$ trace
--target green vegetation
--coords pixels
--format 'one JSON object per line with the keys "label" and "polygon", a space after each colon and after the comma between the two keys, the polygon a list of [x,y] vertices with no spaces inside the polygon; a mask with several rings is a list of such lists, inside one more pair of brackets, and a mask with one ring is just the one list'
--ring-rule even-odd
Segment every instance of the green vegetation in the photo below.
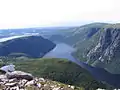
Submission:
{"label": "green vegetation", "polygon": [[20,70],[31,73],[35,76],[39,77],[43,77],[44,78],[49,79],[60,82],[67,84],[78,86],[82,88],[84,88],[88,90],[88,89],[90,90],[94,90],[99,87],[101,88],[105,88],[106,86],[100,82],[96,81],[91,75],[89,72],[77,65],[67,60],[63,59],[49,58],[44,59],[46,58],[43,58],[39,59],[31,59],[21,60],[21,61],[19,60],[15,62],[13,61],[15,60],[10,61],[9,59],[9,63],[12,63],[16,65],[16,70]]}

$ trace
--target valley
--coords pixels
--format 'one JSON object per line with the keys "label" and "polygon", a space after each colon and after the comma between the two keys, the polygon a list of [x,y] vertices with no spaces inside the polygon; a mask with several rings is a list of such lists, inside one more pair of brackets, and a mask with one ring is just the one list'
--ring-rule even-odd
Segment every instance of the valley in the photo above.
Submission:
{"label": "valley", "polygon": [[[97,90],[97,87],[106,88],[110,87],[115,88],[120,88],[119,82],[120,83],[119,61],[119,34],[120,32],[119,27],[120,29],[119,24],[111,25],[113,24],[103,23],[93,23],[85,25],[78,27],[49,28],[41,30],[37,29],[29,29],[28,31],[23,29],[21,32],[16,30],[11,30],[9,34],[6,34],[4,38],[2,37],[1,36],[0,43],[0,53],[1,59],[7,63],[14,63],[17,67],[18,65],[17,69],[24,71],[27,71],[35,75],[39,76],[40,73],[42,77],[43,77],[59,81],[63,83],[71,84],[75,84],[77,82],[79,83],[80,81],[72,82],[75,80],[68,82],[67,83],[67,78],[71,78],[76,79],[75,77],[63,76],[62,77],[66,78],[66,79],[64,79],[60,78],[59,74],[57,74],[57,72],[61,72],[60,69],[64,63],[64,59],[67,64],[64,65],[71,64],[71,63],[74,64],[80,66],[78,67],[84,69],[83,71],[88,72],[88,77],[89,77],[95,80],[95,82],[99,83],[101,85],[101,83],[105,84],[105,85],[95,87]],[[74,66],[70,65],[68,65],[66,68],[70,69],[71,66],[71,71],[75,71]],[[56,63],[59,65],[60,64],[59,68],[55,70],[52,68],[57,68]],[[32,63],[34,67],[28,68],[30,64],[32,67]],[[89,80],[85,80],[85,84],[89,82]],[[77,69],[76,72],[82,71],[81,70]],[[46,66],[38,66],[42,64]],[[15,34],[11,35],[11,33],[13,33],[16,32]],[[70,72],[64,72],[67,74]],[[53,76],[49,77],[49,74]],[[47,65],[51,67],[46,67]],[[77,85],[81,87],[79,84],[77,84]],[[24,34],[22,33],[24,30]],[[93,83],[90,85],[94,85]],[[28,33],[29,30],[29,35]],[[48,70],[46,69],[49,68]],[[63,80],[62,82],[61,79]]]}

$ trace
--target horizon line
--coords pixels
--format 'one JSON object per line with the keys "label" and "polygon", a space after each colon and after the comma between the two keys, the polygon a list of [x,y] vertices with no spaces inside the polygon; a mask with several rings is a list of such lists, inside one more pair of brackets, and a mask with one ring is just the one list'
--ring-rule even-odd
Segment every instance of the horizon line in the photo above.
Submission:
{"label": "horizon line", "polygon": [[6,30],[13,29],[11,30],[18,29],[36,29],[34,28],[38,29],[37,28],[41,29],[44,28],[42,29],[49,28],[58,28],[67,27],[65,28],[70,27],[78,27],[83,26],[88,24],[99,23],[104,23],[113,24],[117,24],[119,22],[114,23],[116,22],[85,22],[87,23],[84,22],[83,23],[71,24],[73,25],[69,24],[65,25],[67,24],[63,25],[65,24],[53,25],[40,25],[27,27],[17,27],[13,28],[15,27],[11,28],[0,28],[0,30]]}

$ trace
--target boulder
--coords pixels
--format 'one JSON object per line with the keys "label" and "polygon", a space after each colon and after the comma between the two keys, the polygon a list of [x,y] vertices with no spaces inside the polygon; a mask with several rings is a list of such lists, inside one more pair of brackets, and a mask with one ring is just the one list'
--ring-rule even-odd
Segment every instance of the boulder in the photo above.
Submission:
{"label": "boulder", "polygon": [[17,78],[18,80],[23,79],[29,80],[27,81],[33,80],[33,78],[32,74],[26,73],[27,72],[17,71],[13,71],[15,72],[7,73],[6,74],[7,78],[10,79]]}
{"label": "boulder", "polygon": [[15,71],[15,65],[14,65],[10,64],[12,65],[7,65],[0,68],[0,70],[7,73],[7,72],[11,72]]}

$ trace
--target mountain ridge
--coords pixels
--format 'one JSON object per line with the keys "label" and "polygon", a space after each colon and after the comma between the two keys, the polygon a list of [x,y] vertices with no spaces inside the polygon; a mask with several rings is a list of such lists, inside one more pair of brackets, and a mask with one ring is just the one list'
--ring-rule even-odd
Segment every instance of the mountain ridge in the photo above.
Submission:
{"label": "mountain ridge", "polygon": [[16,38],[2,42],[0,44],[0,56],[9,56],[11,54],[14,56],[16,56],[12,54],[15,53],[19,53],[17,54],[22,53],[23,53],[31,57],[41,57],[43,56],[48,52],[53,49],[53,48],[57,45],[47,39],[42,38],[44,37],[38,36],[28,36],[26,37],[22,37]]}

